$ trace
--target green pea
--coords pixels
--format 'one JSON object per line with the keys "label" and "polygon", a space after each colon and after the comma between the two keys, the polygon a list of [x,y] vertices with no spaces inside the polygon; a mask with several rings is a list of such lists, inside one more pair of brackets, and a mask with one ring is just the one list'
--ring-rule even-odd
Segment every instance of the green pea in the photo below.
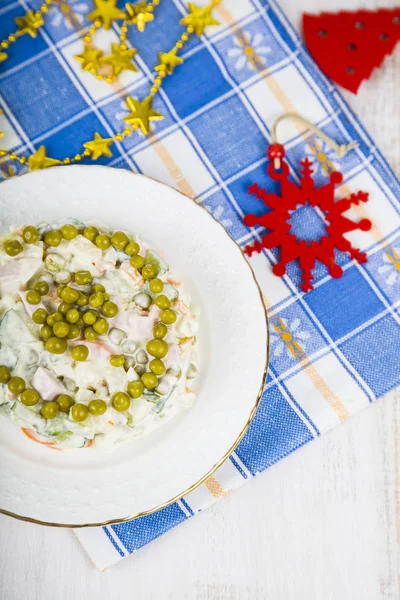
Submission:
{"label": "green pea", "polygon": [[6,366],[2,365],[1,367],[0,365],[0,383],[4,384],[9,382],[11,376],[10,371],[10,369]]}
{"label": "green pea", "polygon": [[71,412],[71,416],[74,421],[78,422],[82,422],[86,420],[89,414],[88,408],[83,404],[79,403],[77,403],[72,407]]}
{"label": "green pea", "polygon": [[26,295],[26,300],[29,304],[36,305],[34,304],[39,304],[41,300],[41,296],[40,296],[39,292],[38,292],[34,290],[29,290]]}
{"label": "green pea", "polygon": [[165,373],[166,369],[165,365],[162,360],[158,359],[153,359],[149,364],[150,371],[156,375],[159,376],[163,375]]}
{"label": "green pea", "polygon": [[76,304],[80,307],[82,307],[88,305],[89,299],[89,295],[83,292],[80,292],[79,297],[76,302]]}
{"label": "green pea", "polygon": [[58,405],[61,412],[68,413],[71,407],[75,404],[74,400],[70,395],[66,394],[61,394],[57,397],[56,401],[57,405]]}
{"label": "green pea", "polygon": [[53,336],[53,331],[51,326],[47,325],[43,325],[41,328],[40,333],[43,338],[47,340]]}
{"label": "green pea", "polygon": [[13,257],[18,255],[21,251],[22,252],[23,248],[19,241],[15,240],[14,240],[7,242],[5,245],[5,250],[6,254]]}
{"label": "green pea", "polygon": [[51,337],[46,341],[45,346],[47,351],[53,354],[62,354],[66,351],[68,346],[67,342],[64,338],[60,338],[55,336]]}
{"label": "green pea", "polygon": [[56,322],[53,327],[53,331],[55,335],[59,338],[64,338],[68,335],[69,331],[69,324],[62,321],[58,322]]}
{"label": "green pea", "polygon": [[104,302],[104,297],[102,292],[94,292],[96,293],[90,295],[89,298],[89,305],[93,308],[99,308]]}
{"label": "green pea", "polygon": [[161,293],[163,290],[164,286],[163,282],[159,279],[152,279],[149,283],[150,291],[155,294],[157,293]]}
{"label": "green pea", "polygon": [[69,303],[74,303],[79,299],[80,293],[79,291],[70,287],[67,286],[62,290],[61,295],[61,299],[66,302]]}
{"label": "green pea", "polygon": [[153,330],[153,334],[154,338],[158,339],[162,339],[163,338],[167,335],[168,331],[166,325],[162,323],[159,323],[154,326]]}
{"label": "green pea", "polygon": [[98,315],[97,311],[90,309],[84,313],[82,318],[84,323],[88,325],[93,325],[96,321],[99,315]]}
{"label": "green pea", "polygon": [[111,245],[110,238],[105,234],[101,234],[96,237],[95,241],[95,245],[102,250],[107,250],[110,246]]}
{"label": "green pea", "polygon": [[167,355],[168,351],[168,344],[163,340],[158,339],[154,339],[147,342],[146,348],[149,354],[157,358],[163,358]]}
{"label": "green pea", "polygon": [[61,297],[62,291],[67,287],[64,285],[59,285],[56,290],[57,297],[58,296],[61,300]]}
{"label": "green pea", "polygon": [[26,406],[31,406],[36,405],[39,401],[40,397],[37,391],[33,389],[25,389],[21,394],[20,399],[22,403]]}
{"label": "green pea", "polygon": [[75,239],[78,235],[78,231],[76,227],[74,225],[68,224],[64,224],[60,229],[62,236],[67,240],[71,240]]}
{"label": "green pea", "polygon": [[112,404],[115,409],[119,412],[122,412],[130,408],[130,399],[128,395],[126,393],[122,392],[118,392],[113,395],[112,400]]}
{"label": "green pea", "polygon": [[84,345],[77,345],[73,349],[72,348],[71,355],[74,361],[82,362],[86,361],[89,355],[89,351],[87,347]]}
{"label": "green pea", "polygon": [[80,315],[79,311],[76,309],[72,308],[68,310],[66,314],[66,319],[68,323],[72,324],[76,323],[79,319]]}
{"label": "green pea", "polygon": [[33,226],[28,226],[23,229],[23,231],[22,236],[25,243],[30,244],[32,244],[38,241],[40,236],[38,230]]}
{"label": "green pea", "polygon": [[40,308],[33,313],[32,318],[33,322],[39,325],[39,324],[42,325],[46,323],[47,313],[46,309]]}
{"label": "green pea", "polygon": [[115,367],[120,367],[124,366],[125,362],[125,358],[124,355],[112,355],[109,360],[110,364]]}
{"label": "green pea", "polygon": [[170,325],[176,322],[177,317],[175,312],[174,311],[169,309],[164,309],[166,310],[162,310],[160,314],[160,318],[162,322],[168,325]]}
{"label": "green pea", "polygon": [[143,278],[147,280],[150,279],[154,278],[157,274],[158,270],[156,266],[151,264],[147,264],[143,266],[141,273]]}
{"label": "green pea", "polygon": [[25,390],[26,384],[24,379],[20,377],[13,377],[9,380],[8,385],[8,387],[9,391],[13,394],[20,394]]}
{"label": "green pea", "polygon": [[117,305],[114,302],[108,301],[102,305],[101,310],[102,314],[106,317],[108,318],[112,318],[116,316],[117,315],[119,310]]}
{"label": "green pea", "polygon": [[58,312],[62,314],[60,315],[66,316],[69,310],[71,310],[73,307],[74,306],[70,303],[66,302],[63,301],[59,306],[58,308]]}
{"label": "green pea", "polygon": [[99,234],[98,229],[92,226],[88,226],[90,227],[86,227],[83,232],[83,236],[88,239],[92,242],[94,243],[96,238]]}
{"label": "green pea", "polygon": [[86,340],[92,341],[96,340],[98,338],[98,334],[97,333],[93,328],[92,326],[88,326],[90,327],[86,327],[84,331],[84,336]]}
{"label": "green pea", "polygon": [[47,316],[46,323],[51,327],[53,327],[56,322],[61,321],[63,320],[63,316],[60,312],[56,312]]}
{"label": "green pea", "polygon": [[129,382],[127,386],[127,390],[129,394],[132,398],[138,398],[143,394],[144,388],[144,384],[140,381],[131,381],[133,382]]}
{"label": "green pea", "polygon": [[109,327],[108,323],[105,318],[100,317],[93,325],[93,328],[98,334],[103,335],[107,332]]}
{"label": "green pea", "polygon": [[134,268],[138,270],[139,270],[145,265],[145,261],[143,257],[139,255],[135,255],[131,257],[130,261],[130,265]]}
{"label": "green pea", "polygon": [[163,310],[166,309],[170,308],[170,302],[166,295],[161,295],[157,297],[154,302],[155,302],[156,306]]}
{"label": "green pea", "polygon": [[59,246],[62,240],[62,236],[59,230],[50,230],[45,234],[44,239],[45,243],[50,246],[55,247]]}
{"label": "green pea", "polygon": [[138,253],[140,250],[140,245],[135,242],[129,242],[127,246],[124,248],[124,252],[129,255],[132,256],[138,254]]}
{"label": "green pea", "polygon": [[35,283],[33,287],[33,290],[37,291],[41,296],[47,295],[49,292],[49,284],[46,282],[48,281],[39,281]]}
{"label": "green pea", "polygon": [[123,251],[129,242],[129,240],[127,236],[124,232],[120,231],[116,231],[111,237],[111,242],[113,246],[119,250]]}
{"label": "green pea", "polygon": [[71,324],[69,327],[69,331],[67,335],[67,339],[75,339],[80,336],[80,331],[79,327],[75,324]]}
{"label": "green pea", "polygon": [[79,285],[87,285],[91,283],[93,278],[90,272],[90,271],[85,270],[81,270],[76,272],[75,272],[74,276],[75,282]]}
{"label": "green pea", "polygon": [[41,409],[41,413],[44,419],[52,419],[56,417],[59,411],[59,407],[57,403],[53,401],[49,401],[51,402],[45,402],[42,407]]}
{"label": "green pea", "polygon": [[105,401],[100,399],[96,399],[89,402],[88,407],[89,412],[94,415],[102,415],[106,412],[107,408],[107,405]]}
{"label": "green pea", "polygon": [[84,320],[83,322],[82,316],[80,316],[77,322],[76,323],[76,324],[78,327],[82,327],[84,324]]}
{"label": "green pea", "polygon": [[92,287],[92,293],[94,292],[98,292],[105,293],[106,291],[104,285],[100,284],[94,284]]}
{"label": "green pea", "polygon": [[156,388],[158,384],[158,380],[155,374],[154,373],[146,372],[141,377],[141,379],[144,385],[147,389],[152,389]]}

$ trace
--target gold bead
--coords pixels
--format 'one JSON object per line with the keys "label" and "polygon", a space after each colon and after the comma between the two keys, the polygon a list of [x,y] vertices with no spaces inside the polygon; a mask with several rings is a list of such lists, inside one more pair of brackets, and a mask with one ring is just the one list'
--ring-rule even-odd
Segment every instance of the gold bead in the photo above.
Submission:
{"label": "gold bead", "polygon": [[159,4],[159,0],[153,0],[153,5],[156,6]]}
{"label": "gold bead", "polygon": [[17,156],[15,153],[10,153],[9,157],[10,157],[11,160],[17,160],[18,157]]}
{"label": "gold bead", "polygon": [[85,149],[83,153],[83,156],[89,156],[91,155],[91,151],[87,149]]}
{"label": "gold bead", "polygon": [[154,8],[153,5],[150,4],[147,8],[148,13],[149,12],[153,12]]}
{"label": "gold bead", "polygon": [[7,156],[8,152],[5,150],[0,150],[0,156],[3,156],[1,157]]}
{"label": "gold bead", "polygon": [[123,132],[124,136],[130,136],[132,132],[133,131],[129,128],[125,128]]}
{"label": "gold bead", "polygon": [[10,34],[8,37],[8,41],[11,43],[14,43],[16,40],[16,36],[14,34]]}
{"label": "gold bead", "polygon": [[190,25],[187,28],[187,33],[190,34],[194,33],[194,27]]}
{"label": "gold bead", "polygon": [[100,19],[96,19],[94,22],[94,27],[99,28],[102,26],[102,23]]}
{"label": "gold bead", "polygon": [[127,37],[125,34],[121,34],[120,37],[121,42],[122,42],[126,41]]}
{"label": "gold bead", "polygon": [[24,157],[19,157],[19,160],[20,164],[25,164],[27,161],[28,160]]}
{"label": "gold bead", "polygon": [[125,44],[120,44],[120,49],[123,50],[123,51],[128,49],[127,45]]}
{"label": "gold bead", "polygon": [[63,160],[63,164],[67,165],[71,163],[71,159],[70,158],[66,158]]}
{"label": "gold bead", "polygon": [[162,84],[162,79],[160,77],[156,77],[155,79],[155,83],[158,87],[159,86]]}
{"label": "gold bead", "polygon": [[106,82],[109,83],[113,83],[114,79],[112,76],[107,76],[106,78]]}
{"label": "gold bead", "polygon": [[97,72],[95,68],[91,68],[89,71],[91,74],[96,75],[97,73]]}
{"label": "gold bead", "polygon": [[122,141],[124,137],[124,135],[120,133],[115,135],[115,140],[118,141]]}
{"label": "gold bead", "polygon": [[101,74],[99,73],[96,73],[96,75],[95,75],[97,80],[101,80],[105,77]]}
{"label": "gold bead", "polygon": [[152,94],[156,94],[158,91],[158,87],[153,85],[150,89],[151,89]]}
{"label": "gold bead", "polygon": [[97,29],[93,26],[90,26],[88,30],[91,35],[95,34],[96,30]]}
{"label": "gold bead", "polygon": [[9,43],[8,42],[4,40],[4,41],[1,42],[1,47],[7,49],[9,47]]}
{"label": "gold bead", "polygon": [[127,33],[128,31],[128,27],[126,25],[122,25],[121,28],[120,27],[122,33]]}
{"label": "gold bead", "polygon": [[46,4],[51,5],[53,1],[54,0],[45,0]]}
{"label": "gold bead", "polygon": [[177,49],[181,49],[183,47],[183,43],[180,41],[178,41],[175,45]]}
{"label": "gold bead", "polygon": [[74,158],[75,161],[79,161],[82,160],[82,156],[80,154],[76,154]]}
{"label": "gold bead", "polygon": [[49,10],[47,5],[44,4],[40,7],[40,11],[43,13],[47,13],[48,11]]}
{"label": "gold bead", "polygon": [[92,42],[92,36],[88,34],[86,35],[85,35],[83,39],[84,39],[84,43],[85,42],[88,44]]}
{"label": "gold bead", "polygon": [[166,76],[166,72],[164,71],[160,71],[159,70],[158,75],[161,78],[165,78]]}
{"label": "gold bead", "polygon": [[186,33],[183,33],[181,37],[181,40],[185,42],[188,41],[189,37],[190,36]]}

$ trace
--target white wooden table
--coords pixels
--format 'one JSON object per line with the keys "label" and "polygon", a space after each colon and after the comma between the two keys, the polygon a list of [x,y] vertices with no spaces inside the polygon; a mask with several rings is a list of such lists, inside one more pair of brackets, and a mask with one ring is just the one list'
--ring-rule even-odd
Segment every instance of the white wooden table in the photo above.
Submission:
{"label": "white wooden table", "polygon": [[[283,600],[387,600],[400,598],[400,392],[393,392],[348,422],[297,452],[239,490],[220,501],[210,510],[199,515],[102,574],[94,568],[71,531],[40,527],[0,516],[0,600],[78,600],[155,599],[239,600],[256,599]],[[399,47],[394,56],[386,60],[384,68],[363,85],[357,97],[345,94],[349,101],[374,136],[396,173],[400,174],[400,52]],[[299,26],[301,12],[359,8],[362,0],[281,0],[281,5],[295,24]],[[371,0],[363,5],[368,8],[399,5],[393,0]]]}

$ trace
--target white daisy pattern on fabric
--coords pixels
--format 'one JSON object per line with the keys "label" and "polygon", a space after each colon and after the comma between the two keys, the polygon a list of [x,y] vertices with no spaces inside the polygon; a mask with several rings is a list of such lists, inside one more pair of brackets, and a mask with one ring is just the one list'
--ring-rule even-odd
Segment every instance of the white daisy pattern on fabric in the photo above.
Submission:
{"label": "white daisy pattern on fabric", "polygon": [[223,215],[225,208],[221,205],[220,205],[213,209],[209,206],[204,205],[206,206],[205,207],[213,216],[218,222],[226,228],[228,228],[233,225],[231,219],[225,218],[224,219]]}
{"label": "white daisy pattern on fabric", "polygon": [[62,0],[58,2],[57,6],[52,6],[49,10],[49,15],[51,19],[51,23],[55,28],[60,27],[62,23],[68,30],[75,30],[77,26],[82,26],[85,16],[89,11],[90,7],[89,3],[84,2],[81,0]]}
{"label": "white daisy pattern on fabric", "polygon": [[227,53],[229,58],[234,59],[234,68],[238,71],[247,68],[251,70],[255,70],[266,65],[266,61],[262,58],[273,51],[270,47],[264,44],[264,35],[258,32],[253,35],[245,31],[233,39],[234,48],[230,48]]}
{"label": "white daisy pattern on fabric", "polygon": [[383,265],[378,268],[378,273],[385,275],[385,281],[386,285],[390,286],[394,285],[400,276],[400,248],[393,248],[383,254]]}
{"label": "white daisy pattern on fabric", "polygon": [[307,157],[313,162],[313,167],[316,174],[320,173],[327,175],[336,169],[334,162],[335,154],[334,150],[324,142],[320,140],[315,139],[307,144],[305,152]]}
{"label": "white daisy pattern on fabric", "polygon": [[287,356],[292,359],[300,357],[304,354],[306,347],[304,341],[310,338],[310,333],[301,329],[301,322],[299,318],[295,318],[290,321],[284,318],[279,318],[277,323],[272,323],[272,328],[275,332],[270,334],[270,340],[271,346],[274,346],[273,351],[273,355],[276,357],[280,357],[286,351]]}

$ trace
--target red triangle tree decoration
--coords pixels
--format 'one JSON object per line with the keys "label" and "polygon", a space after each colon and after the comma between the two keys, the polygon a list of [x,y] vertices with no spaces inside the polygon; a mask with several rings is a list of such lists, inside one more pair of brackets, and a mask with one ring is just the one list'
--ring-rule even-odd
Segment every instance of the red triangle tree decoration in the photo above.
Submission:
{"label": "red triangle tree decoration", "polygon": [[323,72],[330,78],[345,88],[356,93],[362,81],[369,78],[374,68],[380,67],[386,55],[391,54],[400,38],[400,9],[382,9],[375,11],[362,10],[355,12],[323,13],[319,15],[303,14],[303,31],[306,45],[310,53]]}
{"label": "red triangle tree decoration", "polygon": [[[335,249],[349,253],[350,257],[361,263],[367,262],[366,254],[353,247],[343,234],[359,229],[363,231],[371,230],[372,224],[367,218],[355,223],[343,214],[353,206],[368,201],[368,194],[364,192],[351,193],[350,197],[335,201],[335,186],[341,183],[343,179],[342,174],[337,171],[331,172],[329,182],[319,188],[315,188],[313,177],[312,163],[307,159],[302,161],[300,187],[289,180],[289,166],[282,159],[280,171],[274,169],[274,159],[284,157],[284,147],[279,144],[272,144],[268,151],[268,157],[271,161],[268,166],[268,174],[274,180],[281,182],[281,196],[269,192],[255,183],[250,186],[248,193],[262,201],[270,210],[261,216],[247,214],[244,218],[245,225],[252,227],[259,225],[270,231],[262,235],[261,242],[256,242],[245,247],[244,253],[251,257],[254,252],[261,252],[264,248],[271,249],[280,247],[280,260],[273,267],[273,274],[282,277],[286,272],[286,264],[298,259],[302,273],[301,289],[305,292],[312,290],[313,270],[317,260],[324,264],[333,278],[339,278],[344,271],[335,261]],[[318,240],[308,242],[291,233],[291,212],[307,203],[323,212],[326,225],[325,234]]]}

